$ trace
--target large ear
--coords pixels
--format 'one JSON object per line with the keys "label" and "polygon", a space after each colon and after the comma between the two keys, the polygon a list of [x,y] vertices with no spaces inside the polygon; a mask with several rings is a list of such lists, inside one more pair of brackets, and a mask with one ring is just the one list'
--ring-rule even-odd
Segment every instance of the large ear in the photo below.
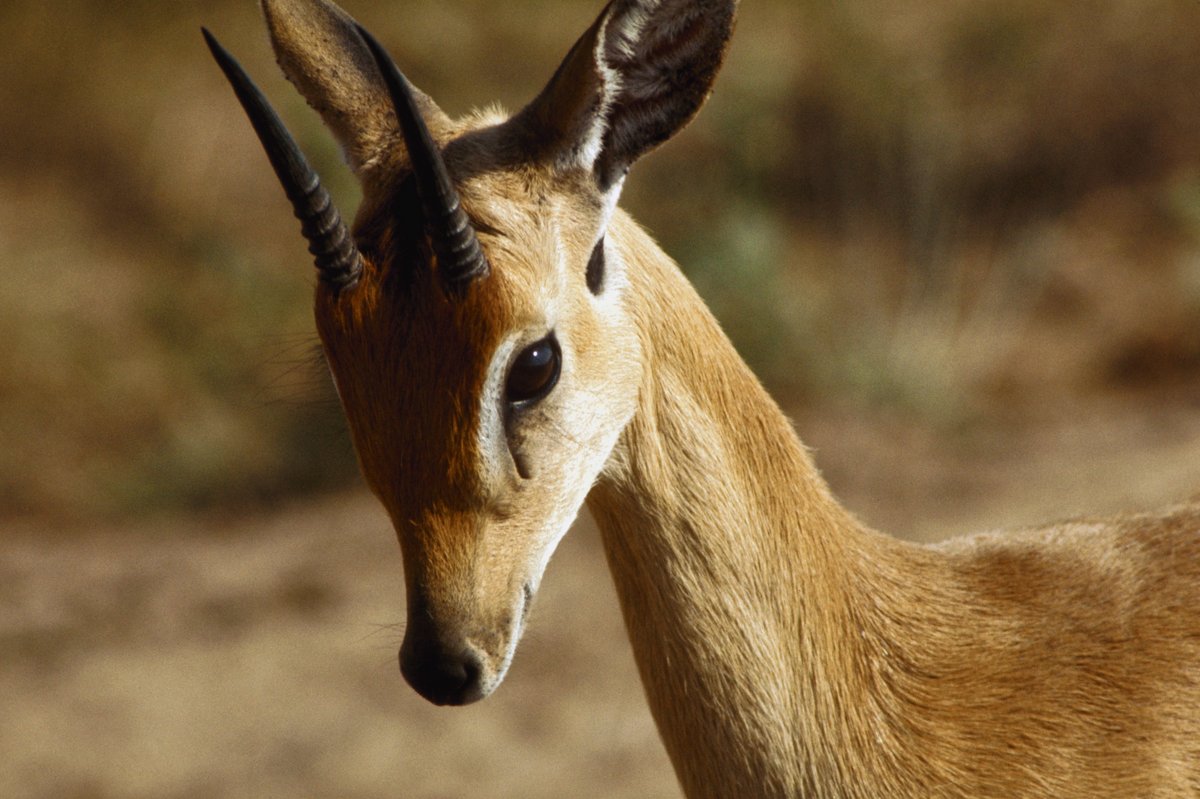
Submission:
{"label": "large ear", "polygon": [[560,166],[592,169],[602,190],[606,191],[621,180],[633,161],[680,130],[695,115],[708,96],[731,35],[737,0],[613,0],[574,46],[543,92],[513,120],[521,127],[537,157],[554,159]]}
{"label": "large ear", "polygon": [[[343,10],[327,0],[261,0],[277,61],[288,78],[321,116],[343,148],[351,167],[360,178],[374,167],[386,162],[385,153],[403,144],[386,87],[373,58],[357,31],[355,21]],[[442,138],[450,123],[448,119],[426,95],[414,90],[422,115],[436,140]]]}

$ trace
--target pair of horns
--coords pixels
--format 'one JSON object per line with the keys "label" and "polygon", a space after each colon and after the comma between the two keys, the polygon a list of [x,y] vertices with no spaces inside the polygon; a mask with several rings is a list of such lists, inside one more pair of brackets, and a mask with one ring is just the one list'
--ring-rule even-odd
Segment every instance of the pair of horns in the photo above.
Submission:
{"label": "pair of horns", "polygon": [[[339,292],[357,285],[363,270],[362,256],[326,190],[271,105],[235,59],[207,29],[202,29],[204,38],[243,107],[295,212],[316,264],[320,280]],[[387,87],[411,163],[426,228],[442,280],[449,291],[460,291],[473,281],[488,275],[489,268],[476,234],[465,213],[440,152],[418,110],[412,87],[377,40],[360,26],[358,32],[374,58]]]}

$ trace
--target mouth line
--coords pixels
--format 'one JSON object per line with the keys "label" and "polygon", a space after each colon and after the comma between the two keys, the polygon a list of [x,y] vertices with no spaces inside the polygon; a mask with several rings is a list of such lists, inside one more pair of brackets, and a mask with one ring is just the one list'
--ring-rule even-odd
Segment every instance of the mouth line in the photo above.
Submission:
{"label": "mouth line", "polygon": [[522,591],[523,604],[518,627],[518,636],[523,630],[532,606],[533,596],[533,589],[530,583],[526,582],[523,586]]}
{"label": "mouth line", "polygon": [[527,582],[522,586],[522,608],[502,662],[495,675],[493,683],[485,691],[485,695],[490,694],[492,690],[502,682],[512,663],[519,641],[523,635],[532,604],[534,590],[531,584]]}

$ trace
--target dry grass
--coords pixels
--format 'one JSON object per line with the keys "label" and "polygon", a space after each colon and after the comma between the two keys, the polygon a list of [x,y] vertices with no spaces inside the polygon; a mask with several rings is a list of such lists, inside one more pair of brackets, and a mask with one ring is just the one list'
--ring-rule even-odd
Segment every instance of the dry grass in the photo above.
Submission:
{"label": "dry grass", "polygon": [[[0,722],[0,794],[11,799],[228,798],[279,796],[430,799],[449,797],[672,797],[680,794],[646,708],[598,540],[586,520],[567,536],[550,566],[530,626],[505,684],[487,701],[462,709],[432,707],[402,683],[396,663],[404,609],[399,555],[383,511],[365,494],[288,506],[265,516],[160,520],[122,529],[85,526],[48,539],[40,526],[10,528],[0,566],[0,688],[7,701]],[[1192,405],[1159,406],[1151,417],[1118,403],[1091,403],[1086,412],[1060,417],[1023,432],[1001,427],[975,437],[970,447],[950,447],[924,427],[827,410],[797,420],[842,499],[871,522],[912,537],[933,538],[993,524],[1019,525],[1085,509],[1092,513],[1167,503],[1196,487],[1195,453],[1200,445],[1200,416]]]}
{"label": "dry grass", "polygon": [[[709,109],[685,135],[640,166],[627,191],[627,204],[683,263],[753,365],[780,394],[811,405],[849,401],[891,408],[952,428],[990,404],[1051,382],[1067,393],[1178,379],[1200,360],[1200,281],[1197,274],[1200,96],[1200,8],[1188,0],[1155,0],[1153,13],[1134,0],[1087,6],[1022,2],[790,3],[747,3],[727,69]],[[355,470],[321,366],[311,355],[308,265],[289,213],[247,126],[198,39],[200,23],[216,29],[277,101],[345,206],[355,204],[355,189],[328,136],[275,70],[252,2],[38,4],[16,0],[0,11],[9,46],[0,55],[0,103],[21,111],[0,117],[0,243],[6,279],[0,286],[0,437],[0,516],[90,517],[254,502],[351,482]],[[412,75],[454,113],[498,99],[513,108],[534,92],[595,10],[593,2],[423,2],[398,12],[355,8],[385,37]]]}

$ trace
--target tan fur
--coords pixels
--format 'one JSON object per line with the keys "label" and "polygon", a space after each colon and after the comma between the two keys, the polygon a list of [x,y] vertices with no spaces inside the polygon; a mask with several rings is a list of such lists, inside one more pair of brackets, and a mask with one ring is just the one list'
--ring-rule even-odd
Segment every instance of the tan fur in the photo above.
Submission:
{"label": "tan fur", "polygon": [[1196,796],[1200,791],[1200,506],[1185,506],[1156,514],[956,540],[939,548],[908,545],[866,530],[834,501],[784,418],[743,365],[673,266],[637,228],[625,227],[642,279],[631,294],[646,305],[635,317],[650,355],[641,404],[588,501],[600,523],[637,660],[660,731],[689,796],[987,797]]}
{"label": "tan fur", "polygon": [[[550,551],[586,497],[598,522],[650,706],[680,780],[691,797],[1194,797],[1200,794],[1200,506],[956,541],[938,548],[905,544],[866,529],[834,500],[786,419],[746,367],[674,264],[622,211],[610,212],[627,162],[685,123],[706,95],[729,33],[732,5],[617,0],[593,26],[538,101],[510,122],[490,115],[437,125],[435,132],[493,270],[457,301],[440,291],[402,153],[375,103],[375,76],[358,69],[344,97],[324,66],[358,58],[356,41],[324,0],[266,0],[280,62],[359,163],[375,163],[355,231],[367,262],[363,280],[353,291],[317,290],[316,320],[368,484],[389,511],[401,543],[409,597],[409,635],[463,643],[484,655],[483,696],[502,679]],[[533,408],[514,413],[501,401],[507,354],[552,330],[562,345],[564,371],[556,388]],[[609,261],[603,291],[591,294],[583,268],[601,235]],[[678,96],[668,82],[624,79],[647,58],[688,87]],[[309,57],[314,3],[326,20],[319,57]],[[655,117],[660,88],[673,100]]]}

